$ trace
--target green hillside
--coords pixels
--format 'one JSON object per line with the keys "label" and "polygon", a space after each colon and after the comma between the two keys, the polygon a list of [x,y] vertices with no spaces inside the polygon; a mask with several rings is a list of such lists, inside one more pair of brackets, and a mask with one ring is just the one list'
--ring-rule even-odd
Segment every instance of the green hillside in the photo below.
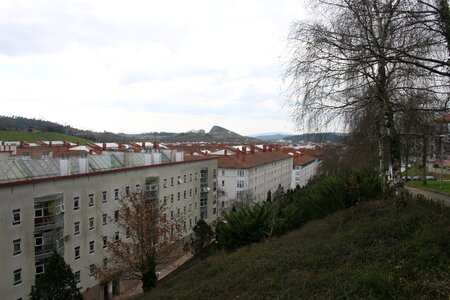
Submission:
{"label": "green hillside", "polygon": [[244,247],[230,254],[220,251],[206,259],[161,281],[156,289],[148,294],[141,295],[138,299],[322,299],[356,298],[373,299],[401,298],[406,299],[448,299],[450,293],[450,209],[441,207],[422,200],[409,200],[407,207],[397,210],[392,200],[381,200],[361,203],[349,209],[343,210],[321,220],[316,220],[308,223],[298,230],[293,231],[278,239],[274,239]]}
{"label": "green hillside", "polygon": [[60,133],[54,132],[38,132],[34,133],[26,131],[0,131],[0,141],[25,141],[29,142],[44,141],[66,141],[75,143],[79,142],[81,144],[86,144],[89,140]]}

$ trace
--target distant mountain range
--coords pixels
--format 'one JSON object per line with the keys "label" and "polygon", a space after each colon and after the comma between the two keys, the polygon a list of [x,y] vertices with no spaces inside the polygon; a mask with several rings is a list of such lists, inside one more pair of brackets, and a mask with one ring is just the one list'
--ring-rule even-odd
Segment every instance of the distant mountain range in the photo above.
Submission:
{"label": "distant mountain range", "polygon": [[115,133],[109,132],[97,132],[86,130],[81,130],[70,126],[66,126],[56,123],[48,121],[35,119],[30,119],[22,117],[14,117],[0,116],[0,130],[13,131],[44,132],[57,132],[83,138],[89,140],[99,142],[105,141],[116,142],[141,141],[154,141],[170,143],[183,142],[215,142],[238,143],[257,143],[262,141],[251,137],[243,136],[219,126],[213,126],[208,134],[203,130],[193,131],[181,133],[161,132],[151,132],[136,134]]}
{"label": "distant mountain range", "polygon": [[267,142],[283,142],[302,143],[306,143],[310,142],[314,143],[337,142],[342,141],[347,135],[343,133],[332,132],[320,133],[310,133],[295,135],[287,133],[283,133],[279,132],[280,133],[271,133],[255,134],[251,136]]}

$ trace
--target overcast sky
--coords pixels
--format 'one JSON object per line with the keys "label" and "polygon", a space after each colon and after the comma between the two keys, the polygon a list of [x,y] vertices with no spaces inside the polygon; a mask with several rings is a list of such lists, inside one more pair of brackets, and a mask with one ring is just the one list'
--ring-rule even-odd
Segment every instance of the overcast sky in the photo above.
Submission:
{"label": "overcast sky", "polygon": [[292,22],[303,17],[301,0],[141,0],[114,1],[110,0],[63,1],[59,0],[0,0],[0,115],[40,118],[84,129],[132,133],[155,131],[183,132],[192,129],[209,129],[215,124],[242,134],[282,131],[294,132],[295,129],[281,95],[281,79],[287,52],[286,38]]}

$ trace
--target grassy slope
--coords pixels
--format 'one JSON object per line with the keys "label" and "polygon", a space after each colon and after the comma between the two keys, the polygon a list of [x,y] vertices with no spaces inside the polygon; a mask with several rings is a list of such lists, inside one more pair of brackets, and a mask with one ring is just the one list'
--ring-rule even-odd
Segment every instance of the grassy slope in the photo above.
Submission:
{"label": "grassy slope", "polygon": [[450,181],[444,181],[442,187],[442,191],[440,188],[440,180],[436,180],[438,181],[427,181],[427,185],[423,185],[422,181],[410,181],[406,182],[407,185],[421,189],[423,189],[437,192],[444,193],[450,195]]}
{"label": "grassy slope", "polygon": [[406,208],[396,213],[394,204],[388,201],[373,201],[339,212],[324,219],[310,222],[300,229],[289,233],[281,238],[245,247],[231,254],[219,252],[192,267],[161,282],[155,290],[137,299],[278,299],[345,298],[411,298],[448,299],[450,291],[450,210],[418,201],[411,201]]}
{"label": "grassy slope", "polygon": [[48,140],[57,141],[66,141],[75,143],[78,142],[81,144],[85,144],[90,141],[85,139],[72,136],[64,134],[53,132],[43,132],[33,133],[22,131],[0,131],[0,141],[25,141],[29,142],[44,141],[50,141]]}

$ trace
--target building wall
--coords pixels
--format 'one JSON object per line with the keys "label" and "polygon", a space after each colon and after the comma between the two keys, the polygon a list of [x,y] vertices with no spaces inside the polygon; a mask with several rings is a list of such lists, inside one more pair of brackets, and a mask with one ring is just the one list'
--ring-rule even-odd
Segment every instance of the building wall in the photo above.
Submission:
{"label": "building wall", "polygon": [[[0,267],[3,271],[0,276],[0,292],[9,299],[27,299],[35,279],[35,241],[34,206],[36,198],[59,194],[63,194],[64,210],[64,259],[72,268],[74,272],[80,271],[80,284],[82,292],[89,291],[86,295],[99,299],[103,289],[98,287],[99,281],[89,275],[89,264],[101,264],[105,254],[103,250],[103,235],[112,238],[117,230],[108,218],[114,219],[114,211],[118,209],[119,202],[115,198],[115,190],[119,189],[119,196],[124,195],[127,185],[132,193],[137,190],[137,185],[144,189],[145,177],[158,177],[158,186],[159,200],[163,202],[165,196],[170,211],[183,213],[186,209],[186,227],[193,226],[200,217],[200,173],[203,168],[208,168],[208,176],[206,183],[210,188],[208,192],[207,215],[207,221],[212,222],[216,219],[217,213],[216,205],[213,206],[214,197],[213,184],[213,170],[217,168],[217,159],[206,160],[156,165],[143,168],[137,168],[100,174],[90,174],[86,176],[71,176],[64,179],[51,179],[29,183],[12,184],[0,186],[0,234],[3,238],[0,248]],[[12,213],[13,209],[20,209],[21,219],[20,224],[12,225],[13,220]],[[17,239],[21,239],[21,253],[13,256],[13,241]],[[15,286],[13,272],[21,268],[21,283]],[[80,222],[80,234],[74,235],[74,222]],[[74,209],[74,197],[79,197],[79,209]],[[75,260],[75,247],[80,247],[80,258]],[[94,205],[89,205],[89,194],[94,194]],[[94,218],[94,229],[89,229],[89,218]],[[89,241],[94,241],[94,252],[90,254]],[[103,224],[103,214],[107,214],[108,219],[107,225]],[[107,197],[105,202],[101,193],[106,191]],[[175,179],[172,187],[171,178]],[[170,196],[174,195],[172,204]],[[186,182],[183,181],[186,174]],[[168,183],[165,187],[164,182]]]}
{"label": "building wall", "polygon": [[[253,203],[261,202],[266,200],[268,191],[275,192],[279,185],[283,187],[285,191],[291,187],[292,165],[292,158],[286,158],[286,159],[275,161],[265,164],[245,169],[233,169],[219,168],[218,174],[219,200],[219,208],[225,210],[230,209],[239,199],[238,191],[243,193],[245,199],[252,198]],[[243,181],[244,187],[238,187],[238,181]]]}
{"label": "building wall", "polygon": [[294,167],[292,171],[292,178],[291,189],[295,189],[297,186],[302,187],[306,185],[310,179],[316,175],[317,175],[319,166],[320,166],[320,162],[317,158],[316,160],[308,164],[303,166],[298,166],[300,165],[294,166]]}

